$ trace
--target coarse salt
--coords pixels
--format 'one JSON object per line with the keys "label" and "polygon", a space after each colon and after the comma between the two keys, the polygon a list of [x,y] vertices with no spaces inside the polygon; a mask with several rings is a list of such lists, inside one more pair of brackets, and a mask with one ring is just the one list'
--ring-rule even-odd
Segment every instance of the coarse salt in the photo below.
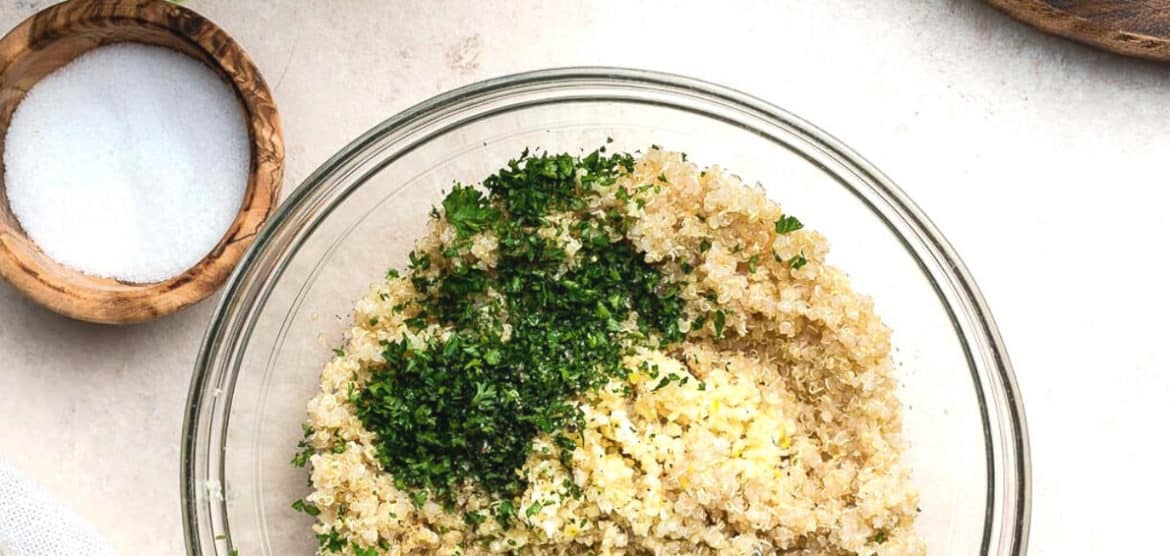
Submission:
{"label": "coarse salt", "polygon": [[182,273],[206,256],[226,233],[241,205],[248,180],[250,145],[241,106],[232,89],[215,72],[193,58],[165,48],[132,43],[104,46],[85,54],[41,80],[27,94],[12,117],[4,145],[4,179],[9,205],[27,235],[52,259],[83,272],[138,283],[158,282]]}

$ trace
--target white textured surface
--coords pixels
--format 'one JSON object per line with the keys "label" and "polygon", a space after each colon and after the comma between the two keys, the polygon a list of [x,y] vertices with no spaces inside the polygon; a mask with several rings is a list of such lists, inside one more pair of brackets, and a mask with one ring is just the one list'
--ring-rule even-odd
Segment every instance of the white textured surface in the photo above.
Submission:
{"label": "white textured surface", "polygon": [[[1159,428],[1170,419],[1170,331],[1167,259],[1161,253],[1170,225],[1166,203],[1166,153],[1170,151],[1170,67],[1128,60],[1037,34],[976,1],[796,1],[711,8],[689,3],[527,3],[489,8],[482,2],[253,2],[188,0],[187,4],[215,20],[243,43],[273,86],[285,127],[288,190],[350,139],[391,114],[441,91],[490,76],[542,67],[579,64],[625,65],[684,73],[736,87],[786,107],[833,133],[888,173],[929,214],[964,257],[992,306],[1015,363],[1032,434],[1034,493],[1031,554],[1129,554],[1164,546],[1160,536],[1170,489],[1163,466],[1170,453]],[[178,437],[189,372],[211,302],[149,325],[117,329],[72,323],[39,310],[0,283],[0,452],[94,524],[125,554],[178,554],[182,549],[178,499]],[[48,1],[0,0],[0,25],[9,27]]]}
{"label": "white textured surface", "polygon": [[26,556],[60,554],[95,556],[114,556],[114,552],[93,528],[69,511],[64,509],[37,485],[16,471],[0,458],[0,515],[0,556]]}
{"label": "white textured surface", "polygon": [[242,110],[231,88],[214,72],[195,59],[167,48],[119,43],[90,51],[38,82],[18,105],[6,133],[4,144],[4,180],[9,205],[25,231],[52,259],[88,273],[142,283],[161,281],[184,272],[205,257],[221,239],[238,213],[247,184],[249,165],[248,135]]}

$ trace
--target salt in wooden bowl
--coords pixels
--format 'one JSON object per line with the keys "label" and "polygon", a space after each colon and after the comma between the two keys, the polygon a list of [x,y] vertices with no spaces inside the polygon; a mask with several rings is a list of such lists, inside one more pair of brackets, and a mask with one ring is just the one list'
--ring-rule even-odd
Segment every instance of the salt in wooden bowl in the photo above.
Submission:
{"label": "salt in wooden bowl", "polygon": [[212,251],[187,271],[161,282],[138,284],[86,274],[53,261],[26,235],[10,209],[0,171],[0,275],[30,299],[62,315],[89,322],[120,324],[146,321],[166,315],[204,299],[222,285],[276,205],[282,180],[284,152],[280,121],[272,95],[248,56],[225,32],[195,12],[164,0],[72,0],[48,8],[23,21],[0,40],[0,159],[7,128],[20,101],[40,79],[92,49],[112,43],[133,42],[169,48],[203,62],[232,86],[242,107],[251,143],[249,178],[241,207],[233,222]]}

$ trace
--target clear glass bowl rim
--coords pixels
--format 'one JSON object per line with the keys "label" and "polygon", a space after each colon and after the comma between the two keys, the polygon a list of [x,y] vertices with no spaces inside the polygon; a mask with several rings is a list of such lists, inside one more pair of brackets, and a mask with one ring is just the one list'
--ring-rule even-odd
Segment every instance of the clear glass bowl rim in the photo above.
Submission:
{"label": "clear glass bowl rim", "polygon": [[[223,477],[223,447],[238,366],[232,364],[242,336],[246,344],[257,298],[262,306],[266,296],[257,281],[279,276],[290,254],[279,250],[271,261],[270,247],[295,241],[296,232],[311,233],[315,223],[330,213],[313,204],[337,173],[354,164],[368,148],[396,137],[406,137],[420,129],[420,123],[457,113],[488,98],[499,98],[513,92],[590,85],[589,96],[564,100],[631,100],[617,95],[606,96],[597,90],[606,86],[639,88],[644,93],[660,92],[711,104],[768,122],[804,140],[856,176],[859,182],[887,204],[892,216],[913,233],[924,252],[903,241],[918,260],[928,256],[938,264],[923,268],[942,299],[941,288],[947,286],[953,300],[941,299],[958,329],[955,302],[970,327],[959,334],[969,355],[973,343],[991,365],[989,372],[974,372],[985,435],[991,441],[987,455],[990,479],[982,554],[1027,554],[1031,508],[1030,450],[1023,405],[1007,351],[988,306],[961,259],[930,220],[893,182],[857,153],[812,124],[768,102],[733,89],[697,79],[655,71],[608,67],[570,67],[518,73],[475,83],[435,96],[392,116],[350,143],[310,175],[277,209],[231,275],[209,323],[193,371],[181,434],[180,497],[187,554],[201,556],[204,541],[212,536],[200,502],[213,506],[200,492],[212,474],[211,453],[219,454],[218,477]],[[1006,420],[989,418],[988,399]],[[996,469],[1003,469],[1001,493],[995,493]],[[648,102],[681,108],[663,100]],[[722,119],[713,113],[698,111],[701,115]]]}

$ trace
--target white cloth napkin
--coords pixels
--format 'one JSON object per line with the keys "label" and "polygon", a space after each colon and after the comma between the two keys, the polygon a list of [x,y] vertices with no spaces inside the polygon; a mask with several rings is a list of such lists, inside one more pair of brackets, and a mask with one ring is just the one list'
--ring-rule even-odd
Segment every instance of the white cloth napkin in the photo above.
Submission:
{"label": "white cloth napkin", "polygon": [[34,483],[19,474],[0,457],[0,556],[117,556],[93,528],[59,505]]}

